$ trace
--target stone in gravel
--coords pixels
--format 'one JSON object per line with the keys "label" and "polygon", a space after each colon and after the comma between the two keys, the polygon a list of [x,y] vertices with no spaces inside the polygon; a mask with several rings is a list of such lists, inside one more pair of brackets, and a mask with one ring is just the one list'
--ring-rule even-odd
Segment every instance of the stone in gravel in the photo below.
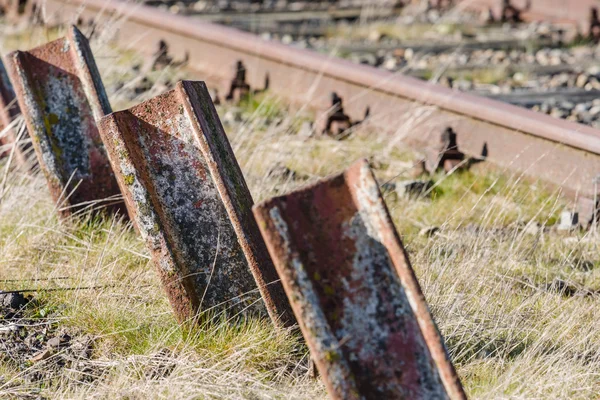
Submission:
{"label": "stone in gravel", "polygon": [[587,74],[581,74],[577,77],[576,82],[576,86],[579,88],[583,88],[588,83],[589,77]]}
{"label": "stone in gravel", "polygon": [[0,292],[0,305],[12,311],[17,311],[23,308],[29,301],[20,293],[4,293]]}
{"label": "stone in gravel", "polygon": [[543,66],[545,66],[549,64],[549,58],[545,51],[541,50],[536,53],[535,58],[538,63]]}
{"label": "stone in gravel", "polygon": [[521,72],[516,72],[513,76],[513,80],[515,80],[517,82],[521,82],[525,81],[525,75]]}
{"label": "stone in gravel", "polygon": [[592,106],[588,103],[580,103],[576,105],[574,109],[577,113],[582,113],[588,111],[591,107]]}
{"label": "stone in gravel", "polygon": [[196,1],[192,7],[192,9],[195,11],[200,12],[204,11],[207,7],[207,2],[205,1]]}
{"label": "stone in gravel", "polygon": [[596,116],[600,115],[600,105],[594,105],[591,109],[590,107],[589,113],[594,117],[598,117]]}
{"label": "stone in gravel", "polygon": [[564,110],[572,110],[575,106],[575,104],[571,102],[567,101],[564,101],[560,103],[560,108]]}
{"label": "stone in gravel", "polygon": [[557,107],[551,110],[550,115],[553,117],[563,119],[567,117],[568,115],[569,114],[565,111]]}
{"label": "stone in gravel", "polygon": [[388,70],[395,70],[397,67],[397,62],[395,58],[389,58],[385,60],[383,64],[383,67]]}
{"label": "stone in gravel", "polygon": [[398,195],[410,198],[416,198],[428,196],[430,195],[429,189],[433,186],[433,180],[410,180],[396,183],[396,191]]}
{"label": "stone in gravel", "polygon": [[378,42],[380,41],[382,37],[381,33],[376,30],[371,30],[368,35],[368,39],[372,42]]}
{"label": "stone in gravel", "polygon": [[592,75],[596,76],[600,74],[600,67],[596,65],[592,66],[587,69],[587,73],[590,75]]}
{"label": "stone in gravel", "polygon": [[594,121],[594,117],[588,112],[582,112],[578,115],[580,123],[588,124],[588,125],[592,123]]}

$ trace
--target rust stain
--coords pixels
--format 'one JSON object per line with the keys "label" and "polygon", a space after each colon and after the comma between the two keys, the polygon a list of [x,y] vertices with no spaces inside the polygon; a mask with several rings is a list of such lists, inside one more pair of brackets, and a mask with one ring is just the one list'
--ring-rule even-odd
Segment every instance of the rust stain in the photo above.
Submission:
{"label": "rust stain", "polygon": [[8,71],[14,86],[19,105],[26,122],[40,166],[46,177],[51,194],[56,203],[61,205],[59,211],[63,218],[92,203],[112,198],[107,206],[111,211],[125,213],[124,202],[113,199],[121,194],[96,125],[96,120],[112,111],[87,40],[76,27],[72,26],[65,37],[25,52],[17,51],[7,55]]}
{"label": "rust stain", "polygon": [[465,395],[448,356],[402,245],[379,192],[378,185],[367,163],[360,161],[341,174],[290,194],[269,200],[254,207],[254,213],[314,359],[331,396],[337,399],[464,399]]}
{"label": "rust stain", "polygon": [[279,325],[291,325],[296,322],[276,272],[251,212],[253,201],[204,83],[183,81],[178,83],[175,89],[125,111],[117,112],[103,118],[100,123],[100,132],[107,147],[112,165],[115,170],[130,212],[147,243],[177,317],[181,321],[194,317],[198,311],[216,307],[236,312],[262,312],[265,308],[261,296],[272,319]]}

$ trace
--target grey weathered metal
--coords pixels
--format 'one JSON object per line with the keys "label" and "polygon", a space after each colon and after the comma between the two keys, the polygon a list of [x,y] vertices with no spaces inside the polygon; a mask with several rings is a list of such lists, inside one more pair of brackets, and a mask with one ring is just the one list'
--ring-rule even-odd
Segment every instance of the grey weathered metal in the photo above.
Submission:
{"label": "grey weathered metal", "polygon": [[109,152],[111,162],[123,191],[130,214],[135,221],[151,252],[160,277],[179,321],[193,317],[198,311],[213,307],[230,308],[236,311],[265,309],[259,299],[261,294],[271,317],[277,324],[290,325],[296,322],[278,277],[251,212],[253,202],[204,82],[178,82],[175,89],[125,111],[117,112],[103,118],[100,123],[100,132]]}
{"label": "grey weathered metal", "polygon": [[448,356],[411,266],[379,191],[377,183],[365,160],[353,165],[343,173],[286,195],[269,200],[254,207],[254,213],[312,355],[332,397],[338,399],[465,399],[465,394]]}
{"label": "grey weathered metal", "polygon": [[114,211],[125,212],[123,201],[115,200],[120,194],[118,185],[110,166],[104,146],[97,129],[96,120],[112,111],[87,40],[75,26],[69,29],[67,36],[28,51],[15,51],[7,56],[7,68],[12,81],[21,111],[24,116],[40,165],[47,179],[49,188],[62,216],[67,216],[77,210],[108,198],[111,203],[107,206]]}

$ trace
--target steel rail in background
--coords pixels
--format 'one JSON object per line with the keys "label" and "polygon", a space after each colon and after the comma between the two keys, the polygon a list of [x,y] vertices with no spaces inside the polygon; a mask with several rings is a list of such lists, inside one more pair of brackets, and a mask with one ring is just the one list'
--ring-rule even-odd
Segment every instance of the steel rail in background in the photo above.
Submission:
{"label": "steel rail in background", "polygon": [[584,218],[591,217],[594,194],[594,179],[600,171],[600,130],[559,119],[500,102],[456,91],[401,75],[277,43],[265,41],[251,34],[184,16],[174,15],[151,7],[114,0],[38,0],[48,22],[92,21],[104,30],[113,30],[116,45],[149,54],[154,52],[160,39],[166,41],[173,56],[182,56],[189,52],[189,68],[202,74],[203,79],[210,82],[224,82],[231,78],[234,65],[240,59],[246,67],[248,83],[254,87],[262,87],[267,74],[270,80],[270,92],[291,102],[322,110],[330,107],[330,94],[334,91],[343,97],[346,113],[358,120],[368,105],[371,112],[369,123],[375,129],[401,135],[405,143],[424,150],[439,142],[440,135],[449,127],[458,134],[458,146],[465,154],[476,157],[485,156],[488,161],[519,174],[530,176],[563,188],[565,192],[577,198]]}
{"label": "steel rail in background", "polygon": [[[546,21],[554,23],[574,23],[586,32],[589,25],[590,13],[592,7],[600,7],[600,1],[596,0],[531,0],[530,8],[526,10],[527,4],[527,0],[511,0],[511,4],[517,8],[524,10],[521,15],[524,20],[529,21]],[[502,8],[502,0],[457,0],[458,7],[478,11],[486,11],[491,10],[494,16],[500,16]]]}

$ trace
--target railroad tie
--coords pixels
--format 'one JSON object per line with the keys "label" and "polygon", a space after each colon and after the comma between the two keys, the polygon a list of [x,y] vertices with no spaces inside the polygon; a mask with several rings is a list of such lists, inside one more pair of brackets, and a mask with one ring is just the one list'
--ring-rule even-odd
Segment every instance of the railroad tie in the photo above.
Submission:
{"label": "railroad tie", "polygon": [[177,83],[176,88],[127,110],[108,115],[99,122],[100,133],[108,149],[109,157],[123,191],[128,209],[146,242],[177,318],[181,322],[193,318],[201,311],[210,309],[225,310],[231,313],[261,313],[265,308],[260,298],[261,294],[270,316],[277,325],[289,326],[295,324],[295,319],[251,211],[253,201],[217,114],[205,84],[201,82],[182,81]]}
{"label": "railroad tie", "polygon": [[105,206],[112,211],[125,214],[126,210],[120,196],[120,191],[96,125],[96,120],[112,111],[87,40],[77,28],[72,26],[64,37],[28,51],[14,51],[7,56],[7,68],[41,168],[47,179],[49,189],[60,215],[66,217],[91,207]]}
{"label": "railroad tie", "polygon": [[342,173],[286,195],[268,200],[254,207],[254,213],[313,358],[332,399],[464,399],[465,395],[410,264],[378,188],[377,183],[366,161],[359,161]]}

